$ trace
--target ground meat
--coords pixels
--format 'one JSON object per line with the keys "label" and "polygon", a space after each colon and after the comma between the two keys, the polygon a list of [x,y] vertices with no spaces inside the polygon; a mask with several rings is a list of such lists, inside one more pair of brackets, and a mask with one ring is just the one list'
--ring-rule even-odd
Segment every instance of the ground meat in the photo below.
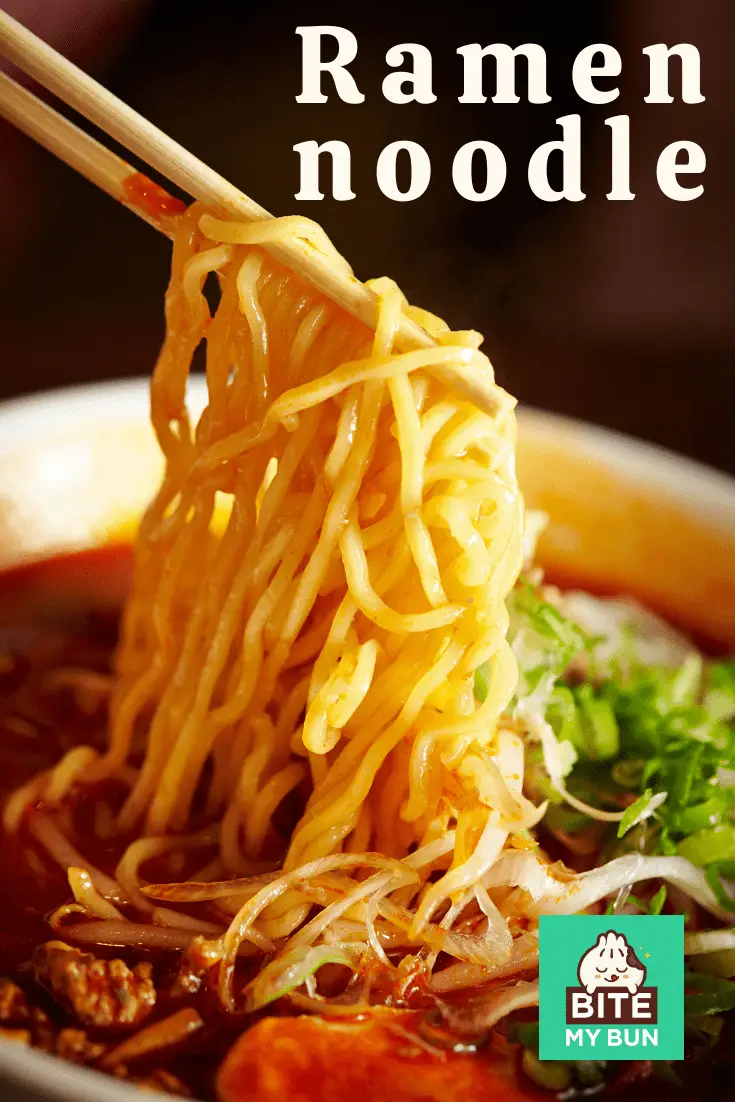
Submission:
{"label": "ground meat", "polygon": [[196,936],[192,941],[188,949],[182,955],[178,973],[172,987],[172,996],[193,995],[200,990],[203,980],[213,967],[221,961],[222,953],[220,942],[207,939],[202,936]]}
{"label": "ground meat", "polygon": [[149,1015],[156,1001],[156,992],[152,977],[152,966],[148,963],[138,963],[132,971],[121,959],[107,961],[73,948],[61,942],[49,942],[38,948],[34,956],[35,978],[52,993],[55,999],[71,1011],[81,1023],[98,1029],[137,1026]]}
{"label": "ground meat", "polygon": [[42,1007],[36,1004],[18,985],[4,978],[0,983],[0,1038],[28,1045],[80,1064],[93,1064],[107,1051],[109,1046],[90,1041],[83,1030],[68,1028],[57,1030]]}
{"label": "ground meat", "polygon": [[103,1043],[90,1041],[85,1031],[71,1028],[64,1028],[57,1034],[54,1051],[57,1056],[75,1063],[86,1065],[95,1063],[107,1051],[108,1046]]}
{"label": "ground meat", "polygon": [[51,1052],[55,1051],[55,1031],[45,1010],[31,1002],[22,988],[10,980],[3,978],[0,982],[0,1025],[3,1037],[17,1042],[30,1044],[45,1051]]}
{"label": "ground meat", "polygon": [[8,1025],[15,1025],[28,1022],[30,1015],[30,1008],[25,994],[19,986],[7,979],[2,979],[0,983],[0,1022],[3,1026]]}

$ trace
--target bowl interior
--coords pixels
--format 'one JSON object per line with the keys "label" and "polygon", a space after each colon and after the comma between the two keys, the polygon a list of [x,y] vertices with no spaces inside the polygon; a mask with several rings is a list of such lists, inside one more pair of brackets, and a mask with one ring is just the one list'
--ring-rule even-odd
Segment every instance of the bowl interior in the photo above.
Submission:
{"label": "bowl interior", "polygon": [[[539,545],[539,561],[556,579],[607,590],[632,592],[701,634],[735,647],[735,483],[718,473],[648,445],[588,426],[534,411],[520,411],[518,471],[528,506],[546,511],[550,521]],[[127,540],[133,536],[140,515],[157,488],[163,464],[148,421],[148,385],[142,380],[73,389],[26,399],[0,407],[0,569],[52,555]],[[81,1102],[131,1102],[138,1094],[125,1085],[14,1045],[0,1043],[0,1097],[9,1099],[77,1099]],[[202,380],[196,380],[189,393],[193,415],[203,408],[205,394]]]}

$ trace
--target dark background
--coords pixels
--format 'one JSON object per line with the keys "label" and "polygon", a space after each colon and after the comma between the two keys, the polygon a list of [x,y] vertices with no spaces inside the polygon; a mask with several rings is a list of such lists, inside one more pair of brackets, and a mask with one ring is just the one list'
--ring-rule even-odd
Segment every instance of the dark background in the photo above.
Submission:
{"label": "dark background", "polygon": [[[735,138],[735,4],[730,0],[601,0],[576,4],[491,0],[484,3],[326,3],[309,0],[255,5],[243,0],[156,0],[5,0],[4,6],[274,213],[302,212],[319,220],[362,278],[390,273],[411,299],[443,316],[452,326],[480,328],[501,382],[525,401],[637,434],[735,472],[733,420],[735,326],[732,199]],[[80,381],[149,372],[160,341],[169,249],[167,241],[15,132],[0,130],[0,321],[3,337],[0,397]],[[460,105],[462,69],[455,47],[472,41],[537,42],[547,50],[549,106],[527,105],[522,62],[518,105]],[[361,48],[352,70],[367,100],[363,105],[299,105],[301,40],[293,31],[300,24],[338,24],[353,30]],[[553,120],[573,110],[583,115],[583,186],[585,202],[545,204],[531,195],[526,178],[529,155],[540,143],[559,136]],[[352,148],[354,201],[297,203],[298,159],[292,144],[309,139],[345,139]],[[643,45],[692,41],[701,50],[704,104],[646,105],[648,70]],[[375,181],[375,161],[384,144],[399,139],[419,140],[432,155],[432,183],[423,198],[403,205],[382,197]],[[403,41],[419,41],[433,50],[435,104],[392,106],[380,94],[387,48]],[[454,194],[451,161],[460,144],[477,139],[493,140],[506,154],[509,176],[501,196],[487,203],[470,203]],[[622,96],[607,106],[582,105],[571,86],[571,66],[578,49],[593,42],[610,42],[623,54]],[[683,204],[662,196],[655,182],[656,159],[666,143],[687,139],[701,143],[708,157],[703,198]],[[609,202],[609,131],[602,120],[624,111],[631,115],[634,202]]]}

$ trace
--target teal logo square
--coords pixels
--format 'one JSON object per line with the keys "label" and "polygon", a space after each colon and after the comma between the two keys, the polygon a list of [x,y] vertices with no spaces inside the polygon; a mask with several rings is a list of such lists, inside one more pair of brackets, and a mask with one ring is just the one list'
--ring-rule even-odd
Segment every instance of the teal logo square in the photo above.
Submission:
{"label": "teal logo square", "polygon": [[573,916],[541,916],[539,936],[539,1055],[542,1060],[677,1060],[684,1058],[684,916],[577,915]]}

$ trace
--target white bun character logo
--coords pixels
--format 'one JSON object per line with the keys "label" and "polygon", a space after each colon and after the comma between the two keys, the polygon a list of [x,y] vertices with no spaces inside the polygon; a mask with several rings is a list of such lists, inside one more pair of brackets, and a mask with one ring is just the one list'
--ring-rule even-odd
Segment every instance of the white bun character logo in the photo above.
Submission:
{"label": "white bun character logo", "polygon": [[646,977],[646,968],[639,960],[624,936],[613,931],[609,931],[600,935],[595,945],[586,952],[580,960],[578,968],[578,979],[589,995],[600,988],[611,987],[624,987],[633,995],[644,982]]}

